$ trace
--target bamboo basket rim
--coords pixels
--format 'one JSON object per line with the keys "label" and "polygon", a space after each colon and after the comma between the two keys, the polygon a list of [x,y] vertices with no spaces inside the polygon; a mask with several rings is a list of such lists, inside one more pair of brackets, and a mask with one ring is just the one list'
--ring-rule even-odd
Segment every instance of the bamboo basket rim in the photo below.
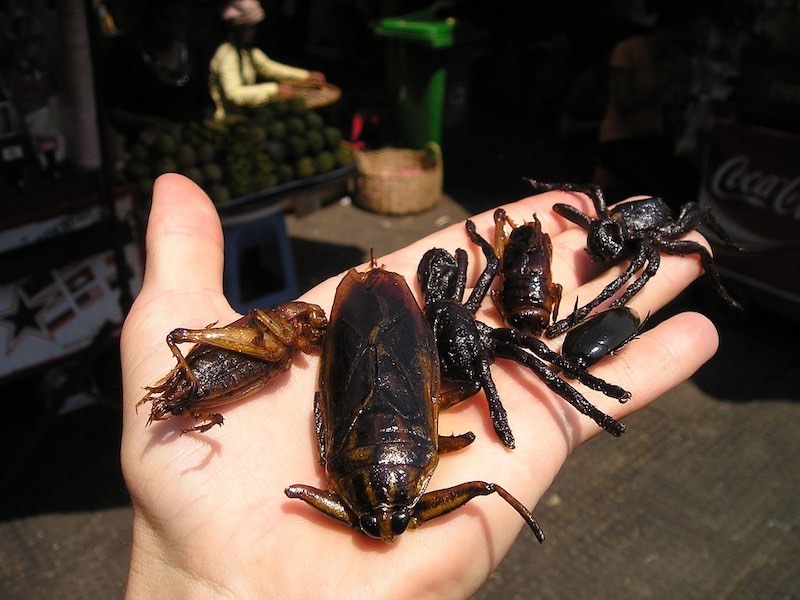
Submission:
{"label": "bamboo basket rim", "polygon": [[430,142],[422,149],[415,149],[392,147],[386,147],[373,150],[358,150],[354,153],[359,172],[358,183],[357,203],[363,207],[380,213],[400,215],[423,211],[431,207],[441,199],[443,184],[443,164],[441,150],[437,143]]}

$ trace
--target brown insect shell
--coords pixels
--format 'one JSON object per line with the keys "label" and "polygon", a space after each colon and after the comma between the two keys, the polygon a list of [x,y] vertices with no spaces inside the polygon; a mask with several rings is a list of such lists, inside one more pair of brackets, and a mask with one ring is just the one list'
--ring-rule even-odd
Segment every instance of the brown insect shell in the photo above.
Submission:
{"label": "brown insect shell", "polygon": [[560,301],[561,287],[553,282],[551,273],[552,245],[549,235],[543,232],[539,221],[534,213],[532,221],[514,227],[508,235],[502,237],[503,247],[498,253],[501,258],[502,289],[494,297],[498,308],[509,325],[521,331],[535,335],[541,333],[549,323],[554,309]]}
{"label": "brown insect shell", "polygon": [[337,288],[324,345],[316,405],[319,444],[330,487],[351,510],[356,521],[362,515],[396,511],[404,512],[403,507],[412,508],[423,493],[438,462],[438,437],[437,433],[439,378],[438,358],[434,337],[414,297],[402,276],[378,267],[365,272],[349,271]]}

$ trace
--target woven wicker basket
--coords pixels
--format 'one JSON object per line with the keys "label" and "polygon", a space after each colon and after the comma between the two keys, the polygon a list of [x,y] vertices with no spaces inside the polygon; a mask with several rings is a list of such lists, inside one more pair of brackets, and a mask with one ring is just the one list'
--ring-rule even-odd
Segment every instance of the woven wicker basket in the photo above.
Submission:
{"label": "woven wicker basket", "polygon": [[431,208],[441,199],[443,186],[443,166],[441,150],[438,144],[431,142],[422,150],[391,148],[356,152],[355,157],[359,172],[356,200],[359,205],[369,210],[384,214],[400,215],[419,212]]}

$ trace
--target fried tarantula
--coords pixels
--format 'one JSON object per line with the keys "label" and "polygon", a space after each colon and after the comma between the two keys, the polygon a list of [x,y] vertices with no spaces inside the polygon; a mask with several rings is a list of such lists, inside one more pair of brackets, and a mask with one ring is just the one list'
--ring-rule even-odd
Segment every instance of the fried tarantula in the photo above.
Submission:
{"label": "fried tarantula", "polygon": [[[742,251],[741,247],[733,241],[715,219],[708,209],[693,202],[684,203],[676,218],[662,198],[652,197],[607,206],[603,192],[598,186],[566,183],[546,183],[529,180],[537,192],[556,190],[583,193],[591,197],[598,217],[594,218],[567,204],[554,204],[554,211],[587,231],[587,251],[594,260],[615,265],[630,257],[630,263],[625,270],[588,303],[576,309],[569,315],[551,324],[545,331],[545,337],[554,338],[585,319],[596,307],[616,294],[626,282],[633,279],[621,295],[611,303],[610,308],[623,307],[659,269],[661,252],[674,255],[697,254],[713,287],[725,303],[733,308],[741,309],[722,284],[711,254],[704,246],[694,241],[679,239],[701,226],[705,226],[718,236],[726,246]],[[635,279],[635,274],[641,270],[641,274]]]}

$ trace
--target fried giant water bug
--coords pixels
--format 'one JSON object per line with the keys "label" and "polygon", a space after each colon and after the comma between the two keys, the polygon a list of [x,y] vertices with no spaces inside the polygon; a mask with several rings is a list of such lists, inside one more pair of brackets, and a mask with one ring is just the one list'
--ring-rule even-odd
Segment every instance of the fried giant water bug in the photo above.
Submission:
{"label": "fried giant water bug", "polygon": [[[661,252],[674,255],[697,255],[711,284],[724,302],[732,308],[741,309],[722,284],[711,254],[705,247],[697,242],[679,239],[700,226],[706,226],[718,236],[726,246],[739,251],[744,250],[730,238],[708,209],[693,202],[685,203],[676,218],[669,207],[661,198],[653,197],[619,203],[609,207],[600,186],[565,183],[550,183],[528,180],[537,192],[556,190],[585,193],[592,201],[598,217],[594,218],[568,204],[554,204],[553,211],[587,230],[587,251],[593,259],[611,265],[630,258],[628,267],[593,299],[567,316],[552,324],[545,331],[546,337],[553,338],[585,319],[596,307],[616,294],[626,282],[633,279],[622,294],[611,303],[611,308],[625,305],[659,269]],[[641,270],[639,277],[633,277]]]}
{"label": "fried giant water bug", "polygon": [[286,489],[286,496],[300,499],[329,516],[387,544],[406,530],[456,509],[477,496],[497,493],[521,515],[541,543],[545,536],[530,511],[503,488],[493,483],[474,481],[439,490],[425,492],[441,453],[461,449],[475,440],[472,432],[450,437],[438,435],[438,412],[466,398],[464,390],[441,394],[438,357],[434,337],[403,277],[374,266],[363,273],[350,269],[337,288],[322,353],[319,390],[315,396],[314,410],[321,464],[325,467],[329,489],[325,490],[307,485],[292,485]]}
{"label": "fried giant water bug", "polygon": [[454,255],[441,248],[430,249],[422,256],[417,273],[424,300],[424,313],[434,333],[440,358],[441,373],[445,379],[484,390],[494,428],[502,442],[513,449],[515,442],[489,366],[498,358],[510,359],[529,368],[553,391],[614,436],[620,436],[625,430],[624,425],[598,409],[547,364],[549,362],[592,389],[623,402],[630,398],[629,392],[594,376],[552,350],[540,339],[509,328],[493,328],[477,320],[475,315],[482,301],[488,292],[499,267],[499,261],[491,245],[477,233],[473,222],[468,220],[465,226],[470,240],[481,248],[486,259],[486,265],[467,300],[463,300],[466,286],[467,268],[467,255],[463,249],[457,249]]}
{"label": "fried giant water bug", "polygon": [[[551,273],[552,245],[549,235],[543,232],[540,221],[534,213],[532,221],[517,225],[509,218],[504,209],[498,208],[494,214],[495,227],[494,248],[500,262],[500,278],[502,282],[500,289],[492,291],[492,297],[499,311],[510,326],[526,334],[539,335],[549,324],[552,316],[557,315],[562,292],[562,286],[553,282]],[[506,233],[505,224],[511,225],[511,233]]]}
{"label": "fried giant water bug", "polygon": [[[166,342],[179,363],[156,385],[147,388],[147,394],[136,404],[136,408],[149,401],[153,403],[147,424],[177,415],[205,421],[195,427],[182,430],[204,432],[216,425],[222,425],[224,420],[221,414],[214,411],[262,387],[290,367],[295,351],[310,353],[319,348],[327,326],[326,316],[319,306],[303,302],[289,302],[268,310],[254,309],[239,319],[223,327],[210,326],[200,330],[178,328],[167,334]],[[192,342],[196,344],[185,357],[178,347],[179,343]]]}

